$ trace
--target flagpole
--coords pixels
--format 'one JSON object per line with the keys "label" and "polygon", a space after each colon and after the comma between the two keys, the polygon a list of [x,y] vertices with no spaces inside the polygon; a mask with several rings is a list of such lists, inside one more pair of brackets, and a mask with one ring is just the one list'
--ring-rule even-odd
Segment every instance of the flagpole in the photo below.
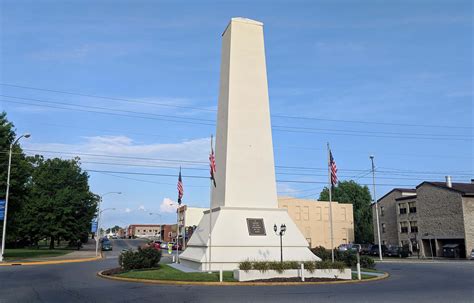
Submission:
{"label": "flagpole", "polygon": [[180,206],[179,203],[176,211],[177,213],[177,223],[176,240],[176,262],[178,265],[179,261],[179,233],[179,210]]}
{"label": "flagpole", "polygon": [[[211,254],[212,248],[212,207],[213,181],[211,177],[210,180],[210,198],[209,217],[209,260],[208,272],[211,273],[211,268],[212,252]],[[211,152],[212,154],[213,146],[213,136],[211,133]],[[213,169],[211,166],[211,170]]]}
{"label": "flagpole", "polygon": [[332,205],[332,187],[331,174],[332,176],[331,170],[330,149],[329,144],[327,141],[328,161],[328,179],[329,199],[329,211],[330,231],[331,252],[332,263],[333,261],[334,263],[334,245],[333,230],[333,226]]}

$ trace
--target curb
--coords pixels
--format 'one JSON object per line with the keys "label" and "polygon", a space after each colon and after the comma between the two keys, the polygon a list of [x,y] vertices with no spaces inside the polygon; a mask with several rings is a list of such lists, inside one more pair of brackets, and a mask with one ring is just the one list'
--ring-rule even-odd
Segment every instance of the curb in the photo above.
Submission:
{"label": "curb", "polygon": [[97,276],[106,279],[125,282],[130,282],[151,284],[166,285],[184,285],[207,286],[290,286],[313,285],[338,284],[348,284],[368,282],[376,281],[385,279],[391,276],[386,272],[382,275],[377,277],[363,280],[331,281],[317,282],[208,282],[186,281],[158,280],[128,278],[105,275],[103,274],[104,270],[97,273]]}
{"label": "curb", "polygon": [[94,261],[98,260],[102,258],[102,254],[101,256],[89,258],[76,259],[64,260],[41,261],[23,262],[10,262],[0,263],[0,266],[21,266],[40,265],[63,264],[70,263],[74,263],[87,262]]}

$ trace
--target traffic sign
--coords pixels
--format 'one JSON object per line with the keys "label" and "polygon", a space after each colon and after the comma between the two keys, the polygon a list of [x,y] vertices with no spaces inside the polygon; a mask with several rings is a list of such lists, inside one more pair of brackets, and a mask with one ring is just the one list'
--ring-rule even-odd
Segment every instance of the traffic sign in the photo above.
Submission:
{"label": "traffic sign", "polygon": [[91,223],[91,231],[92,233],[96,233],[97,232],[98,222],[93,220]]}
{"label": "traffic sign", "polygon": [[1,199],[0,202],[0,220],[4,220],[5,212],[5,205],[6,201],[3,199]]}

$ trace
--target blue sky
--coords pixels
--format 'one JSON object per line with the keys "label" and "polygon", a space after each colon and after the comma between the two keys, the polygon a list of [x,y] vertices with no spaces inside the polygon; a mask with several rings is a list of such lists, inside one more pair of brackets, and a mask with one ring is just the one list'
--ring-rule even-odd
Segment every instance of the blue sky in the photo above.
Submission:
{"label": "blue sky", "polygon": [[[440,181],[449,173],[457,182],[468,182],[473,176],[473,14],[471,1],[245,1],[173,2],[152,1],[1,1],[0,109],[5,110],[18,129],[18,133],[29,131],[33,136],[22,144],[27,152],[67,158],[77,155],[82,158],[84,169],[100,171],[89,171],[92,190],[97,193],[122,190],[123,195],[106,195],[103,208],[117,208],[104,213],[104,225],[139,223],[173,222],[175,217],[168,202],[176,200],[176,177],[145,175],[150,174],[176,175],[179,164],[183,166],[186,205],[205,207],[209,205],[209,188],[207,179],[186,176],[207,176],[207,159],[210,133],[214,133],[219,79],[221,35],[231,17],[243,16],[264,22],[268,77],[277,178],[278,182],[279,194],[311,198],[317,197],[325,182],[326,142],[330,142],[338,166],[340,180],[354,179],[363,184],[371,184],[369,154],[374,154],[377,168],[378,197],[394,187],[415,186],[424,180]],[[29,89],[25,87],[77,93],[81,95]],[[286,118],[282,115],[315,119]],[[163,162],[156,159],[180,160]]]}

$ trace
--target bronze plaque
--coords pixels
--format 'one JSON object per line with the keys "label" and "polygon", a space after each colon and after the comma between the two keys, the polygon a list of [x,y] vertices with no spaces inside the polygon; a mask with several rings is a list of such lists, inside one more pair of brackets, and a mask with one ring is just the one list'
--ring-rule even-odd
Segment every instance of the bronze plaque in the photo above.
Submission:
{"label": "bronze plaque", "polygon": [[246,219],[247,221],[248,231],[250,236],[265,236],[266,234],[263,218],[248,218]]}

